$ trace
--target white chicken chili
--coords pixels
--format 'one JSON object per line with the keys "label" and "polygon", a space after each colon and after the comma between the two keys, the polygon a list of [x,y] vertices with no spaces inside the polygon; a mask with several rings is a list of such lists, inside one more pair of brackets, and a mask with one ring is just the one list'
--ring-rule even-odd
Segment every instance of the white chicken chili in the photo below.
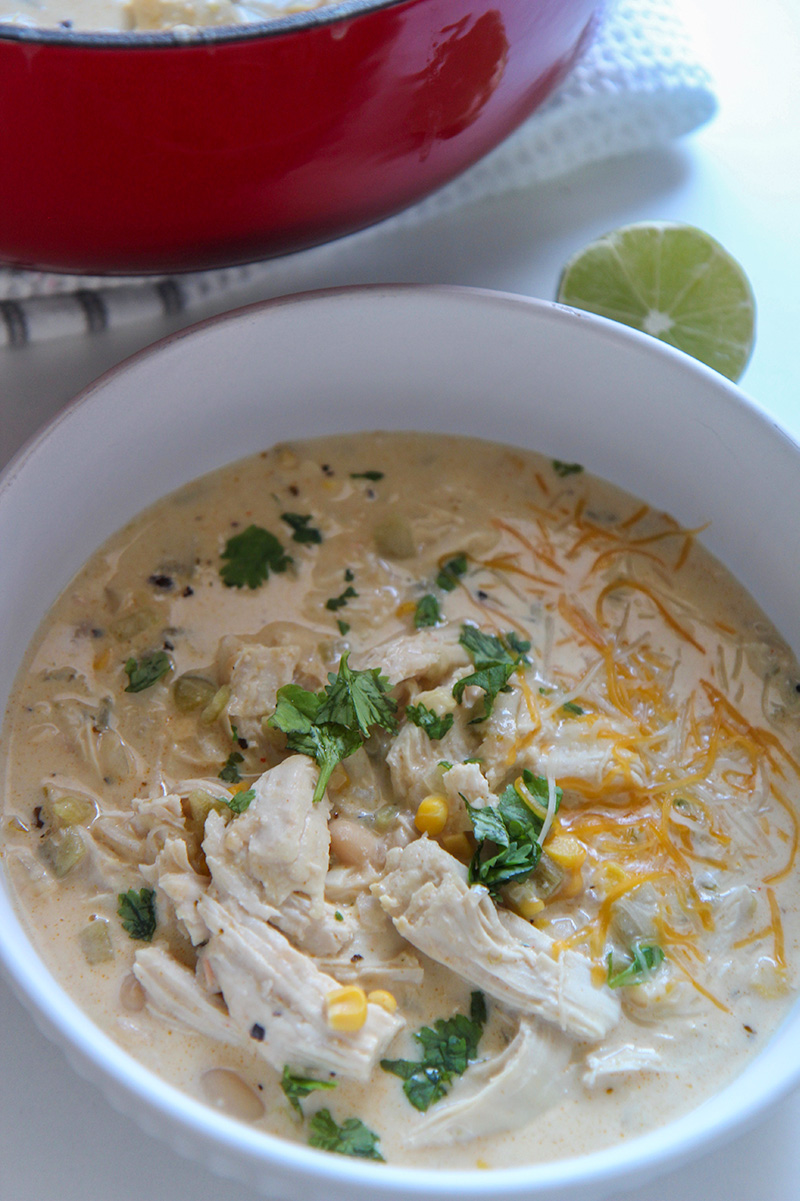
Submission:
{"label": "white chicken chili", "polygon": [[330,6],[339,0],[6,0],[0,7],[0,24],[36,28],[107,32],[123,31],[154,32],[173,30],[188,36],[200,29],[241,24],[261,23],[296,13]]}
{"label": "white chicken chili", "polygon": [[425,434],[367,434],[284,444],[191,483],[148,510],[98,551],[55,604],[28,652],[3,727],[2,862],[32,941],[58,980],[109,1036],[168,1082],[257,1128],[337,1153],[431,1167],[507,1167],[591,1151],[627,1139],[691,1108],[740,1070],[793,1002],[798,947],[797,804],[800,787],[800,668],[753,600],[699,544],[698,534],[571,464],[471,439]]}

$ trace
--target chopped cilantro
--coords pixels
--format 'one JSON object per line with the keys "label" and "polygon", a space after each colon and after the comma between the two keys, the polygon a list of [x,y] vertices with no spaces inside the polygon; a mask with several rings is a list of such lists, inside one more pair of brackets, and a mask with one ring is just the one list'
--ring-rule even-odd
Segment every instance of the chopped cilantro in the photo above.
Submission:
{"label": "chopped cilantro", "polygon": [[455,719],[452,713],[447,713],[442,716],[437,715],[434,711],[428,708],[423,702],[418,705],[409,705],[406,709],[406,718],[425,731],[431,741],[439,740],[449,731]]}
{"label": "chopped cilantro", "polygon": [[375,725],[393,732],[396,727],[396,702],[387,695],[388,682],[378,668],[359,671],[350,668],[347,653],[341,658],[337,676],[329,672],[328,683],[320,692],[312,693],[293,683],[278,689],[276,711],[269,719],[269,725],[286,733],[288,748],[314,758],[321,769],[313,800],[321,800],[331,774],[338,764],[361,747]]}
{"label": "chopped cilantro", "polygon": [[118,895],[118,904],[117,913],[121,920],[122,927],[132,939],[151,942],[157,926],[154,889],[143,888],[137,893],[134,888]]}
{"label": "chopped cilantro", "polygon": [[662,948],[658,944],[648,945],[636,942],[630,949],[631,961],[623,970],[614,971],[612,954],[610,951],[606,957],[607,969],[607,982],[610,988],[616,988],[641,984],[658,968],[665,958]]}
{"label": "chopped cilantro", "polygon": [[287,512],[280,515],[281,519],[293,529],[292,539],[298,543],[317,544],[322,543],[322,536],[318,528],[308,526],[312,516]]}
{"label": "chopped cilantro", "polygon": [[562,709],[567,712],[574,715],[582,715],[586,712],[583,708],[574,702],[570,701],[563,704]]}
{"label": "chopped cilantro", "polygon": [[354,572],[348,566],[344,573],[344,578],[346,582],[351,582],[355,577]]}
{"label": "chopped cilantro", "polygon": [[309,1146],[350,1156],[382,1161],[383,1157],[378,1150],[379,1137],[369,1130],[359,1118],[348,1118],[339,1127],[327,1109],[322,1109],[312,1116],[309,1123]]}
{"label": "chopped cilantro", "polygon": [[464,624],[458,641],[470,654],[476,669],[473,673],[458,680],[451,691],[457,702],[461,703],[466,686],[477,686],[485,692],[483,713],[472,720],[477,723],[485,720],[490,714],[498,692],[509,690],[508,680],[520,664],[529,662],[524,654],[530,649],[530,642],[522,640],[512,632],[502,636],[490,635],[471,625]]}
{"label": "chopped cilantro", "polygon": [[438,1019],[432,1027],[423,1027],[414,1036],[421,1046],[423,1052],[421,1060],[415,1061],[402,1059],[381,1061],[382,1069],[403,1079],[403,1089],[410,1103],[417,1109],[424,1112],[434,1103],[446,1095],[453,1078],[463,1074],[471,1061],[477,1057],[479,1043],[486,1020],[486,1006],[483,994],[477,990],[471,994],[470,1015],[458,1014],[448,1019]]}
{"label": "chopped cilantro", "polygon": [[326,609],[334,612],[343,607],[347,604],[349,599],[356,598],[358,594],[351,584],[337,597],[331,597],[326,602]]}
{"label": "chopped cilantro", "polygon": [[336,921],[343,922],[344,920],[344,915],[340,911],[336,910],[334,913],[334,918]]}
{"label": "chopped cilantro", "polygon": [[[523,786],[537,808],[541,807],[541,815],[534,810],[515,785],[509,785],[500,795],[497,806],[473,807],[463,796],[478,845],[469,866],[469,884],[483,884],[495,898],[503,885],[527,879],[538,866],[542,851],[540,837],[548,805],[549,786],[546,778],[534,776],[527,768],[523,770]],[[555,797],[557,812],[562,796],[562,790],[557,787]]]}
{"label": "chopped cilantro", "polygon": [[349,623],[340,619],[337,619],[337,626],[341,635],[346,635],[349,631],[351,627]]}
{"label": "chopped cilantro", "polygon": [[283,1073],[280,1083],[283,1090],[292,1107],[302,1116],[303,1112],[300,1101],[315,1091],[332,1089],[337,1086],[334,1081],[319,1081],[309,1078],[299,1076],[291,1072],[288,1066],[284,1066]]}
{"label": "chopped cilantro", "polygon": [[438,600],[431,594],[426,594],[417,603],[414,616],[414,624],[417,629],[422,628],[435,626],[441,621],[442,617]]}
{"label": "chopped cilantro", "polygon": [[564,478],[572,474],[582,473],[584,469],[582,465],[577,463],[569,463],[553,459],[552,462],[553,469],[559,477]]}
{"label": "chopped cilantro", "polygon": [[238,815],[246,811],[255,798],[255,791],[253,787],[234,794],[230,799],[225,798],[221,798],[234,814]]}
{"label": "chopped cilantro", "polygon": [[240,588],[245,586],[254,589],[267,580],[270,572],[279,573],[285,572],[292,559],[285,552],[282,545],[274,535],[262,527],[252,524],[242,532],[230,538],[221,554],[222,560],[229,560],[220,568],[220,576],[226,586]]}
{"label": "chopped cilantro", "polygon": [[384,478],[384,473],[380,471],[372,470],[362,472],[350,473],[350,478],[355,479],[365,479],[374,482],[376,482]]}
{"label": "chopped cilantro", "polygon": [[447,561],[441,568],[436,578],[436,585],[447,592],[453,591],[457,586],[459,578],[467,572],[467,557],[462,553]]}
{"label": "chopped cilantro", "polygon": [[237,783],[241,782],[241,776],[237,766],[244,761],[244,756],[238,751],[232,751],[228,757],[222,769],[218,774],[218,778],[228,783]]}
{"label": "chopped cilantro", "polygon": [[134,658],[129,658],[123,667],[129,680],[124,692],[137,693],[149,688],[172,669],[172,662],[164,651],[160,650],[138,661]]}

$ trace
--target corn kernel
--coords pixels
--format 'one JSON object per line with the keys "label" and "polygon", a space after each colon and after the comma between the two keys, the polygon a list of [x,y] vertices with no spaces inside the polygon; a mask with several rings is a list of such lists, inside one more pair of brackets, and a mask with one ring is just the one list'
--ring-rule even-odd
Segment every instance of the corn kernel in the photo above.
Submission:
{"label": "corn kernel", "polygon": [[357,986],[350,985],[334,990],[327,994],[326,1000],[327,1018],[328,1025],[334,1030],[346,1032],[356,1031],[362,1028],[367,1018],[367,998],[364,990]]}
{"label": "corn kernel", "polygon": [[455,833],[444,837],[441,841],[442,847],[451,855],[463,863],[467,863],[471,860],[473,853],[473,845],[466,833]]}
{"label": "corn kernel", "polygon": [[546,840],[546,850],[549,857],[558,865],[568,870],[580,867],[586,858],[586,848],[580,841],[573,836],[565,834],[560,834]]}
{"label": "corn kernel", "polygon": [[367,994],[367,1002],[378,1005],[390,1013],[394,1013],[397,1008],[397,1002],[393,994],[385,990],[375,990]]}
{"label": "corn kernel", "polygon": [[435,836],[442,832],[448,820],[449,812],[447,801],[443,796],[433,794],[424,798],[418,807],[415,817],[415,826],[422,833]]}
{"label": "corn kernel", "polygon": [[94,656],[93,661],[93,670],[98,671],[103,671],[108,664],[110,657],[110,651],[107,646],[105,649]]}

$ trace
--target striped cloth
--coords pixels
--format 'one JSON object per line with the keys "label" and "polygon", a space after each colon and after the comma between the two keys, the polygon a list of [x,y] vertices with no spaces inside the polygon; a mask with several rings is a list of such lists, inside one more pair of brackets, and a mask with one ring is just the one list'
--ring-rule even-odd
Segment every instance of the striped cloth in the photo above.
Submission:
{"label": "striped cloth", "polygon": [[531,187],[600,160],[662,145],[694,130],[712,117],[717,105],[708,73],[697,60],[687,34],[669,0],[617,0],[610,4],[596,38],[559,90],[514,134],[463,175],[403,213],[337,242],[267,262],[167,277],[96,277],[52,274],[0,267],[0,345],[17,348],[58,337],[94,334],[135,321],[183,312],[226,293],[235,306],[237,288],[263,282],[264,297],[291,290],[292,268],[344,253],[357,240],[378,239],[397,228],[418,225],[476,201]]}

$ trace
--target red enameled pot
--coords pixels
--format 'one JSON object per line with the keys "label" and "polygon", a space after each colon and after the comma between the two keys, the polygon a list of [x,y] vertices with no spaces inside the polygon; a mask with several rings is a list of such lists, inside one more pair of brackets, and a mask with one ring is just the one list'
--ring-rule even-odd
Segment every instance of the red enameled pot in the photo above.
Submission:
{"label": "red enameled pot", "polygon": [[356,230],[398,211],[447,182],[495,146],[532,112],[562,79],[591,33],[600,0],[355,0],[257,25],[204,30],[187,42],[172,34],[85,34],[0,26],[0,261],[13,265],[92,273],[165,272],[241,263],[306,247]]}

